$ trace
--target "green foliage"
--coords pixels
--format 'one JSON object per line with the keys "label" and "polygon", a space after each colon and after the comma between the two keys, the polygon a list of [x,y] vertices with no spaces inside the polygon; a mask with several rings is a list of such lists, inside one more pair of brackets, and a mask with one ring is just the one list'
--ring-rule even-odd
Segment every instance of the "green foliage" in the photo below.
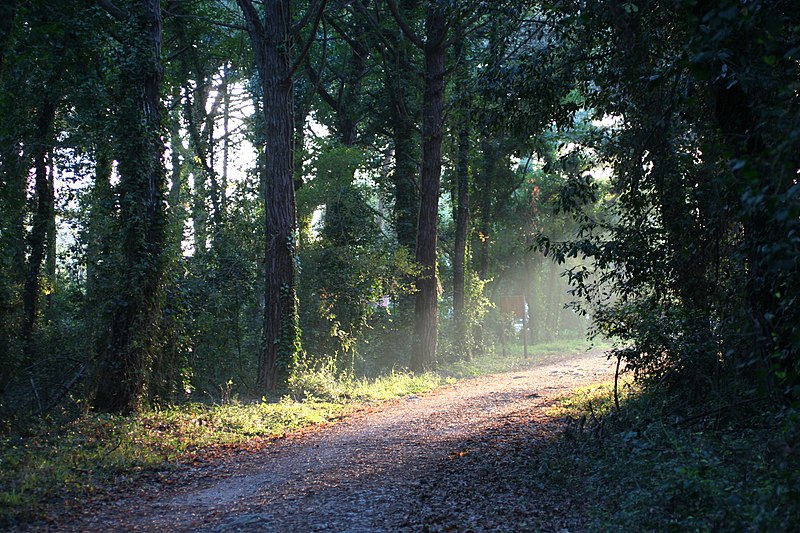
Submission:
{"label": "green foliage", "polygon": [[[261,341],[262,316],[258,304],[263,281],[260,269],[263,253],[260,232],[254,232],[253,228],[261,227],[260,220],[263,214],[254,181],[248,179],[236,185],[229,197],[228,218],[223,227],[217,230],[214,245],[206,253],[183,259],[176,264],[165,311],[171,313],[178,321],[173,327],[177,361],[183,361],[191,376],[190,385],[194,398],[217,397],[221,385],[232,379],[240,392],[252,391],[257,377],[257,364]],[[179,390],[175,400],[183,398],[183,391]]]}
{"label": "green foliage", "polygon": [[579,77],[581,90],[596,119],[614,123],[607,133],[591,143],[596,152],[613,166],[610,192],[601,198],[602,208],[591,213],[585,206],[599,196],[595,180],[569,180],[561,193],[560,207],[575,214],[579,238],[563,242],[540,240],[540,244],[560,261],[576,256],[586,262],[568,271],[577,295],[586,299],[599,331],[624,340],[619,353],[640,378],[664,381],[699,398],[744,383],[750,390],[791,399],[796,385],[799,329],[794,281],[799,248],[797,206],[800,189],[789,176],[797,173],[798,113],[791,94],[797,82],[796,70],[787,65],[796,59],[797,11],[784,2],[698,4],[691,1],[677,11],[658,2],[637,3],[637,10],[611,3],[598,3],[575,18],[575,37],[600,60],[580,61]]}
{"label": "green foliage", "polygon": [[[353,372],[357,366],[371,366],[375,354],[370,349],[370,340],[380,334],[385,334],[393,321],[393,312],[398,300],[414,291],[411,281],[419,270],[408,250],[394,245],[381,230],[373,201],[374,195],[363,172],[368,161],[366,152],[360,148],[322,145],[311,164],[315,174],[310,183],[299,191],[298,204],[309,214],[320,206],[325,207],[318,227],[313,229],[306,245],[300,249],[300,262],[303,267],[300,274],[301,324],[305,333],[304,343],[306,351],[325,366],[330,358],[337,368]],[[390,361],[388,367],[393,366],[398,361]]]}
{"label": "green foliage", "polygon": [[464,284],[464,308],[461,317],[450,316],[450,309],[443,306],[440,310],[441,331],[438,351],[442,354],[441,361],[457,361],[463,359],[469,359],[475,355],[485,353],[489,347],[485,339],[479,338],[476,331],[483,326],[488,315],[494,306],[486,295],[486,287],[489,281],[483,280],[473,270],[466,270]]}
{"label": "green foliage", "polygon": [[611,383],[583,388],[562,400],[550,411],[550,415],[570,421],[570,429],[543,450],[537,473],[545,482],[568,486],[584,501],[588,528],[592,530],[727,531],[791,531],[800,526],[800,515],[797,510],[799,467],[795,450],[800,429],[797,413],[792,410],[777,413],[752,404],[724,405],[720,408],[684,416],[674,415],[673,401],[663,394],[624,386],[621,395],[622,412],[615,412]]}
{"label": "green foliage", "polygon": [[294,398],[312,402],[317,401],[342,402],[387,400],[410,394],[427,391],[443,383],[442,378],[432,373],[414,374],[406,372],[392,372],[373,379],[358,378],[351,373],[337,369],[335,359],[318,361],[301,360],[290,375],[288,383],[291,393]]}
{"label": "green foliage", "polygon": [[[413,288],[409,280],[418,269],[406,250],[400,247],[388,253],[379,245],[367,247],[309,247],[304,254],[304,264],[311,265],[304,269],[302,279],[306,307],[301,310],[305,313],[306,349],[317,356],[332,356],[339,361],[340,368],[348,367],[352,370],[359,344],[361,349],[369,348],[369,338],[385,333],[384,328],[390,325],[398,299],[412,292]],[[374,335],[370,334],[373,328],[378,328]]]}

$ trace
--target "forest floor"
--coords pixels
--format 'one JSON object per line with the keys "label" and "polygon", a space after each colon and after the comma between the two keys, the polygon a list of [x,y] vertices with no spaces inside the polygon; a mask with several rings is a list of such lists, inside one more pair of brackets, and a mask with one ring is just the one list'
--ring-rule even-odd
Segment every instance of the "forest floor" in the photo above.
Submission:
{"label": "forest floor", "polygon": [[60,531],[156,530],[161,531],[458,531],[582,530],[580,506],[563,487],[550,489],[537,475],[537,451],[558,435],[564,422],[546,414],[547,408],[574,388],[606,379],[612,370],[609,361],[598,351],[549,361],[534,368],[461,381],[421,395],[364,408],[334,424],[313,427],[254,448],[242,447],[215,459],[198,459],[191,466],[156,478],[142,478],[116,494],[90,502],[46,523],[31,524],[33,528]]}

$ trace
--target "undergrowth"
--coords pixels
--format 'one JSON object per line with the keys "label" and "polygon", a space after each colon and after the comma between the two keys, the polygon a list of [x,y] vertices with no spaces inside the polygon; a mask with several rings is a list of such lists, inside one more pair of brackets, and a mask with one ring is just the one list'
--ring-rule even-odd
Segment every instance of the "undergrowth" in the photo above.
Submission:
{"label": "undergrowth", "polygon": [[566,419],[568,428],[562,437],[545,449],[537,473],[550,483],[573,489],[584,505],[590,529],[600,531],[800,531],[800,414],[795,410],[763,411],[763,405],[724,407],[694,414],[663,393],[638,390],[627,385],[621,390],[620,411],[615,410],[611,383],[579,389],[551,409],[549,415]]}

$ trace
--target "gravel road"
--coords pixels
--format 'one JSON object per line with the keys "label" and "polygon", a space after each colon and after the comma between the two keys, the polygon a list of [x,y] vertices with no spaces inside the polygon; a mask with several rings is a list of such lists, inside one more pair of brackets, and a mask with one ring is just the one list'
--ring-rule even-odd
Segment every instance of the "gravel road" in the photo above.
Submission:
{"label": "gravel road", "polygon": [[598,381],[610,374],[612,366],[600,352],[572,356],[530,369],[466,380],[420,396],[412,396],[354,414],[335,424],[275,441],[257,453],[235,455],[187,477],[190,481],[141,489],[127,496],[86,510],[82,516],[50,528],[61,531],[248,531],[302,532],[325,531],[360,532],[405,531],[580,531],[580,511],[568,496],[541,486],[535,476],[536,450],[558,430],[558,423],[542,414],[551,401],[576,387]]}

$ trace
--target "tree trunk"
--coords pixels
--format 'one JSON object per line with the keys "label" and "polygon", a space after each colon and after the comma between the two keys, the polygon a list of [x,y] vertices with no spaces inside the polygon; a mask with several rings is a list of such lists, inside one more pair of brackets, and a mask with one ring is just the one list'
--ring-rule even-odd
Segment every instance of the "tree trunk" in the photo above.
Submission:
{"label": "tree trunk", "polygon": [[10,380],[14,377],[21,354],[19,335],[23,316],[20,298],[25,278],[25,259],[24,222],[26,198],[26,177],[21,168],[20,145],[16,142],[10,141],[4,146],[0,146],[0,248],[3,252],[0,256],[0,394],[4,390]]}
{"label": "tree trunk", "polygon": [[3,246],[4,254],[9,272],[9,284],[19,289],[24,283],[26,269],[25,236],[25,218],[27,198],[27,170],[24,160],[21,143],[17,141],[10,141],[8,145],[0,147],[3,152],[0,161],[0,183],[3,187],[2,191],[3,209],[0,213],[3,223],[3,231],[0,235],[0,242]]}
{"label": "tree trunk", "polygon": [[51,154],[49,161],[48,169],[50,189],[49,210],[47,222],[47,234],[45,256],[46,254],[45,274],[48,286],[45,311],[50,310],[54,293],[57,289],[56,282],[57,259],[56,255],[57,251],[57,236],[55,204],[55,178],[56,168]]}
{"label": "tree trunk", "polygon": [[183,211],[182,202],[184,174],[184,160],[180,151],[182,151],[179,120],[176,118],[172,123],[170,127],[170,142],[171,164],[170,187],[167,199],[167,204],[170,211],[172,220],[171,223],[176,225],[174,238],[179,241],[182,240],[183,228],[185,221],[182,215],[177,215],[178,212]]}
{"label": "tree trunk", "polygon": [[466,117],[462,117],[463,124],[459,130],[457,164],[456,168],[457,180],[457,193],[455,225],[455,237],[453,267],[453,307],[456,321],[463,320],[463,313],[465,306],[465,274],[466,242],[469,218],[469,129]]}
{"label": "tree trunk", "polygon": [[496,168],[497,160],[497,149],[491,139],[484,139],[482,142],[483,160],[484,159],[481,177],[482,177],[480,190],[481,194],[480,203],[481,218],[479,234],[478,269],[478,275],[483,280],[488,280],[489,274],[490,234],[492,189],[494,173]]}
{"label": "tree trunk", "polygon": [[418,370],[430,368],[436,365],[438,288],[437,277],[437,261],[438,203],[440,187],[441,163],[442,126],[444,99],[444,84],[447,24],[444,9],[440,4],[430,6],[426,20],[426,30],[427,38],[424,49],[425,61],[425,89],[423,103],[423,160],[420,184],[420,210],[417,236],[416,259],[422,270],[417,282],[417,293],[415,309],[415,324],[414,349],[411,361],[411,369]]}
{"label": "tree trunk", "polygon": [[409,118],[394,111],[394,156],[395,162],[392,177],[394,188],[394,195],[395,207],[394,211],[395,229],[398,243],[409,249],[415,249],[416,243],[419,202],[419,190],[417,180],[418,167],[414,156],[417,147],[414,138],[414,128]]}
{"label": "tree trunk", "polygon": [[300,348],[300,334],[298,324],[294,269],[296,212],[293,180],[294,154],[293,81],[291,77],[291,58],[292,42],[290,0],[268,0],[264,2],[263,23],[250,0],[237,0],[246,20],[262,85],[266,160],[264,177],[266,254],[265,269],[265,302],[263,348],[259,373],[260,384],[267,391],[275,391],[283,376],[295,360]]}
{"label": "tree trunk", "polygon": [[[306,155],[305,151],[306,133],[305,129],[307,117],[311,111],[312,95],[309,88],[299,84],[295,84],[294,115],[294,181],[295,192],[299,190],[303,187],[303,173],[304,159]],[[307,224],[310,226],[310,216]]]}
{"label": "tree trunk", "polygon": [[525,298],[528,305],[528,309],[529,313],[527,322],[528,338],[533,345],[539,340],[537,329],[539,319],[537,311],[535,288],[541,290],[541,284],[537,283],[535,279],[538,275],[541,269],[542,255],[538,253],[526,253],[523,255],[524,269],[524,281],[523,285]]}
{"label": "tree trunk", "polygon": [[201,258],[205,256],[208,250],[208,213],[206,202],[208,195],[208,190],[206,180],[206,173],[195,166],[193,174],[193,189],[191,192],[191,215],[195,255],[196,258]]}
{"label": "tree trunk", "polygon": [[[469,167],[471,104],[471,98],[467,95],[459,99],[458,130],[458,139],[456,161],[456,192],[454,200],[455,210],[454,216],[455,228],[454,256],[453,261],[453,310],[456,327],[456,336],[463,342],[467,338],[464,321],[465,297],[465,277],[466,243],[469,220]],[[457,36],[455,56],[461,59],[464,55],[465,40],[463,26],[459,24],[457,28]],[[462,62],[459,71],[459,75],[464,76],[468,75],[466,63]]]}
{"label": "tree trunk", "polygon": [[88,233],[86,257],[86,307],[89,311],[86,317],[90,326],[93,354],[101,357],[105,355],[105,347],[109,342],[107,325],[110,321],[108,317],[111,289],[109,280],[113,277],[112,242],[116,239],[111,230],[116,215],[114,207],[115,202],[113,189],[110,182],[113,169],[113,161],[109,144],[106,140],[101,140],[96,144],[94,156],[95,164],[94,177],[88,223]]}
{"label": "tree trunk", "polygon": [[417,150],[414,121],[406,104],[405,80],[414,75],[402,67],[408,62],[408,42],[401,39],[396,46],[396,57],[394,61],[398,66],[398,71],[391,74],[387,68],[386,81],[390,101],[394,150],[394,171],[391,176],[394,188],[394,224],[398,243],[410,250],[416,249],[416,241],[419,201]]}
{"label": "tree trunk", "polygon": [[165,230],[164,192],[165,182],[161,161],[164,145],[160,135],[161,35],[161,8],[159,0],[131,3],[131,13],[124,23],[130,25],[125,49],[130,60],[122,63],[123,74],[128,83],[122,87],[123,95],[118,107],[117,126],[121,140],[118,153],[120,218],[124,226],[122,230],[122,264],[116,284],[117,298],[112,313],[108,343],[104,347],[101,364],[97,374],[94,407],[100,411],[128,413],[138,408],[145,397],[150,363],[159,345],[161,284],[163,272],[162,258]]}
{"label": "tree trunk", "polygon": [[230,65],[227,61],[223,68],[223,85],[224,89],[223,98],[223,137],[222,172],[220,179],[220,206],[222,218],[226,218],[227,214],[227,193],[229,164],[230,146],[230,121],[231,93],[230,83],[231,69]]}
{"label": "tree trunk", "polygon": [[43,103],[38,116],[36,127],[36,142],[33,155],[35,183],[36,210],[33,215],[31,232],[29,236],[29,257],[23,295],[24,318],[21,335],[26,355],[30,360],[35,360],[31,342],[36,325],[41,289],[41,270],[46,251],[50,221],[53,217],[54,203],[53,185],[48,174],[48,162],[47,157],[50,151],[50,136],[55,113],[55,104],[46,99]]}
{"label": "tree trunk", "polygon": [[8,46],[13,28],[18,4],[18,0],[5,0],[0,3],[0,80],[2,79],[3,69],[8,50]]}
{"label": "tree trunk", "polygon": [[546,324],[546,340],[554,340],[558,332],[558,324],[560,312],[559,305],[560,303],[558,287],[559,281],[559,274],[558,276],[559,266],[554,262],[549,260],[548,265],[547,309],[545,326]]}

